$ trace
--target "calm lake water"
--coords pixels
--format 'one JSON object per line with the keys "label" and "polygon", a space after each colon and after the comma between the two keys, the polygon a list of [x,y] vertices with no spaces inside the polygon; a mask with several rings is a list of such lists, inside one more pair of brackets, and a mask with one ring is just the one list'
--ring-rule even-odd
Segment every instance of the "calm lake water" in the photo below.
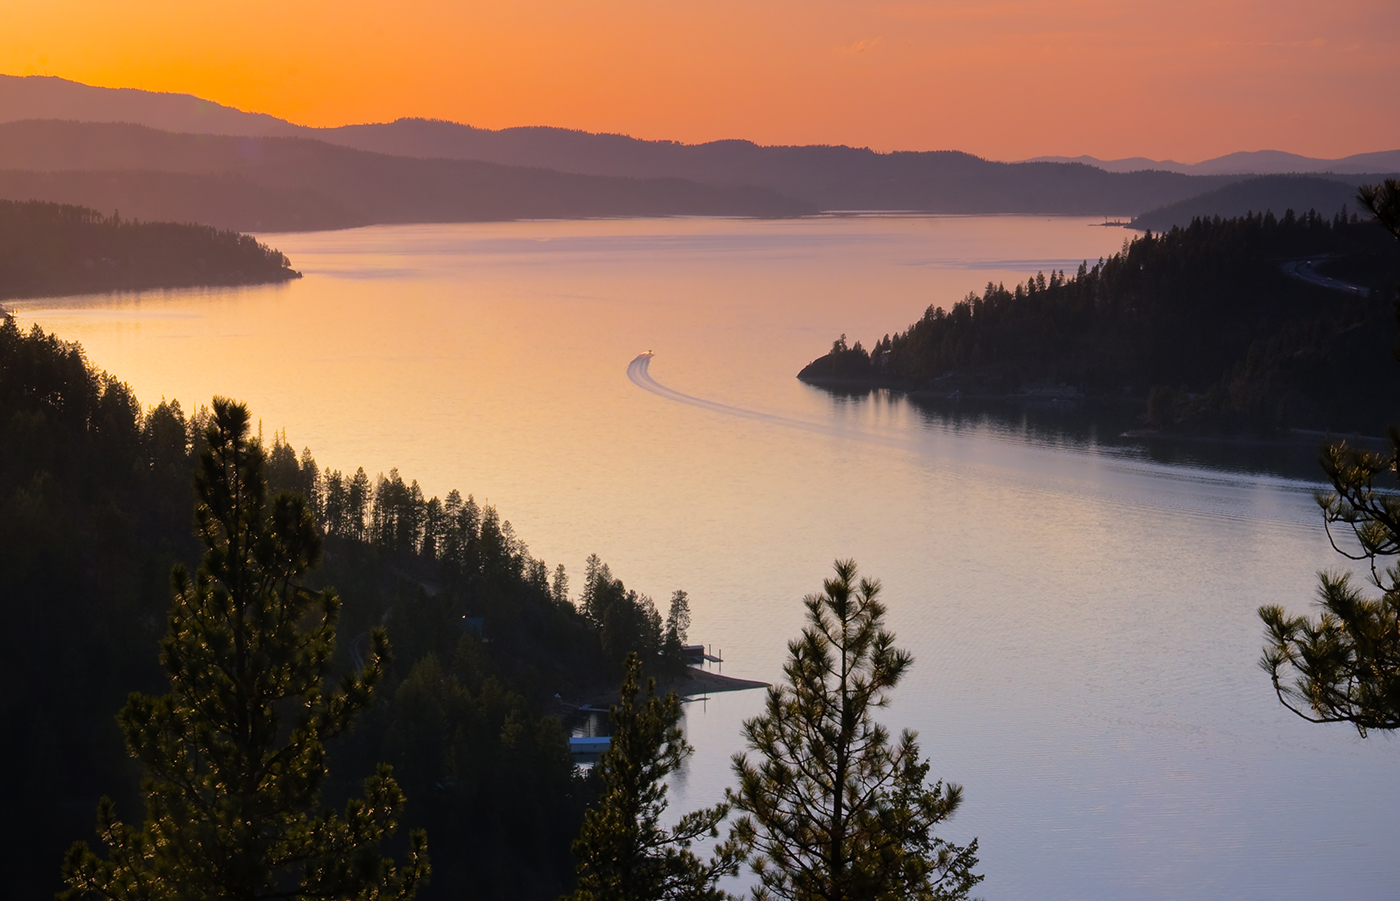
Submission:
{"label": "calm lake water", "polygon": [[[1114,253],[1126,233],[1075,219],[955,217],[558,222],[395,227],[269,237],[307,277],[282,287],[74,298],[17,303],[20,317],[83,343],[92,362],[129,382],[146,404],[177,397],[188,410],[218,393],[249,401],[267,436],[279,429],[335,469],[399,470],[435,495],[457,487],[497,506],[538,558],[566,565],[578,585],[585,556],[596,551],[627,584],[663,602],[676,587],[691,593],[694,639],[724,652],[724,673],[773,681],[802,622],[801,596],[819,589],[835,558],[853,557],[883,584],[891,628],[917,659],[886,719],[918,730],[934,775],[965,785],[965,806],[945,834],[960,842],[979,835],[986,899],[1392,899],[1400,882],[1400,750],[1389,737],[1307,724],[1281,709],[1260,669],[1259,604],[1309,605],[1317,570],[1337,566],[1312,500],[1313,468],[1269,449],[1139,448],[1117,440],[1117,431],[1036,410],[1022,418],[923,410],[891,396],[837,397],[799,384],[793,375],[842,333],[869,342],[986,285]],[[758,712],[763,695],[749,691],[689,703],[685,725],[698,752],[675,787],[674,804],[692,808],[721,796],[742,720]]]}

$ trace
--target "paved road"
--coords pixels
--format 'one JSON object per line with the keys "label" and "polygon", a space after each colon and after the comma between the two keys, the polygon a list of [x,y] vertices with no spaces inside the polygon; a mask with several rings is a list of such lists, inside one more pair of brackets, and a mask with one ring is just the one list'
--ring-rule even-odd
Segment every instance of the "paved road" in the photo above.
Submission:
{"label": "paved road", "polygon": [[1295,260],[1286,262],[1281,267],[1284,273],[1291,277],[1332,290],[1340,291],[1363,297],[1369,293],[1367,288],[1326,276],[1316,271],[1316,265],[1322,260]]}

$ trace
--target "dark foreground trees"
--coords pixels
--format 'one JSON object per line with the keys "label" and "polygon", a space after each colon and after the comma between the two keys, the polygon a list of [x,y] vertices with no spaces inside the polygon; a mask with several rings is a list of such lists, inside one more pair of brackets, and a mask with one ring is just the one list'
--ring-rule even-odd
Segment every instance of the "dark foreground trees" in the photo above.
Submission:
{"label": "dark foreground trees", "polygon": [[960,847],[934,835],[934,828],[953,814],[962,798],[959,785],[927,782],[929,763],[921,758],[915,733],[905,729],[892,745],[888,730],[873,718],[911,663],[911,655],[893,647],[894,636],[883,628],[884,606],[877,600],[879,582],[857,579],[854,561],[838,561],[823,593],[805,598],[809,626],[789,647],[785,684],[769,689],[765,713],[745,723],[744,732],[756,759],[737,754],[733,765],[740,784],[731,801],[742,814],[735,827],[733,839],[749,856],[760,883],[757,898],[835,901],[863,899],[962,899],[983,878],[975,873],[977,840]]}
{"label": "dark foreground trees", "polygon": [[[1390,428],[1388,453],[1371,453],[1343,444],[1327,447],[1321,464],[1334,492],[1319,499],[1333,547],[1350,559],[1366,563],[1371,583],[1381,591],[1378,598],[1367,598],[1349,574],[1321,573],[1318,594],[1323,613],[1315,621],[1304,615],[1288,616],[1280,605],[1261,606],[1259,613],[1266,626],[1268,640],[1260,664],[1269,674],[1281,703],[1311,723],[1344,722],[1354,725],[1363,737],[1371,729],[1388,730],[1400,729],[1400,565],[1394,562],[1400,555],[1400,499],[1393,481],[1400,472],[1400,429]],[[1380,185],[1363,187],[1357,196],[1382,226],[1400,239],[1400,181],[1389,179]],[[1349,533],[1354,543],[1338,545],[1335,530]]]}
{"label": "dark foreground trees", "polygon": [[[620,681],[620,662],[603,658],[599,639],[563,592],[551,593],[544,568],[495,509],[456,492],[419,502],[411,486],[350,471],[343,479],[338,519],[329,508],[331,473],[278,441],[264,443],[269,498],[283,490],[303,493],[324,534],[322,564],[306,576],[311,588],[335,585],[340,603],[333,674],[361,670],[375,625],[386,627],[394,653],[375,689],[375,702],[330,747],[331,768],[320,797],[335,810],[364,793],[364,778],[386,761],[409,800],[387,852],[402,862],[409,829],[425,828],[436,850],[431,884],[418,897],[470,897],[552,901],[573,888],[576,861],[569,849],[595,792],[593,780],[576,779],[554,693],[570,698],[593,695]],[[155,653],[168,624],[171,567],[183,562],[193,577],[205,549],[193,531],[194,480],[211,412],[165,403],[145,410],[127,386],[88,365],[79,347],[0,316],[0,610],[10,639],[0,659],[0,768],[25,775],[10,787],[0,837],[10,865],[1,897],[50,898],[64,885],[59,864],[77,837],[93,842],[93,812],[104,793],[135,829],[144,821],[143,768],[132,758],[114,716],[134,690],[154,697],[170,691],[169,675]],[[406,524],[418,524],[409,553],[399,553]],[[463,629],[464,615],[484,627],[484,635]]]}
{"label": "dark foreground trees", "polygon": [[627,655],[619,703],[610,709],[611,745],[598,762],[603,790],[597,805],[588,811],[574,850],[579,859],[576,901],[660,901],[665,898],[689,901],[718,901],[726,896],[714,886],[719,878],[738,870],[731,848],[723,845],[714,857],[704,861],[690,849],[694,841],[717,837],[717,824],[728,814],[727,803],[687,814],[669,830],[660,824],[667,805],[665,781],[691,752],[680,727],[680,702],[675,692],[658,698],[654,679],[648,679],[645,692],[639,699],[642,662],[636,653]]}
{"label": "dark foreground trees", "polygon": [[302,499],[286,494],[267,501],[262,447],[249,437],[247,408],[217,398],[196,484],[196,519],[207,552],[193,581],[177,566],[168,632],[161,643],[161,661],[170,679],[170,692],[160,698],[133,693],[118,719],[129,749],[145,767],[146,823],[138,829],[118,820],[112,803],[104,798],[98,813],[98,831],[109,852],[104,860],[79,842],[63,863],[69,898],[151,899],[409,899],[429,872],[423,833],[414,833],[403,869],[380,855],[379,842],[394,831],[405,799],[386,767],[366,781],[363,797],[350,800],[341,814],[320,809],[319,796],[327,771],[323,741],[344,731],[369,701],[388,647],[382,630],[374,632],[364,668],[331,691],[324,685],[333,650],[339,600],[333,591],[312,592],[302,583],[319,554],[319,536]]}

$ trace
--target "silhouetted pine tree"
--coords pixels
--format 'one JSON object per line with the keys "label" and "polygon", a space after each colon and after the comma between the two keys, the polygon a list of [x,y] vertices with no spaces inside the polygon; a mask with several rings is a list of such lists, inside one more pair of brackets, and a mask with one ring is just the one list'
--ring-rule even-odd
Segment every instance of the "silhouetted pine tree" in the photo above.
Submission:
{"label": "silhouetted pine tree", "polygon": [[311,592],[301,582],[319,554],[320,538],[302,498],[285,494],[267,502],[262,447],[249,437],[247,408],[216,398],[196,485],[198,531],[208,550],[193,582],[180,566],[173,572],[174,600],[160,654],[172,689],[161,697],[132,694],[118,719],[131,753],[144,764],[148,819],[139,829],[119,821],[109,799],[98,807],[99,834],[109,853],[104,860],[79,841],[63,863],[69,898],[236,900],[271,898],[409,899],[428,874],[425,836],[413,833],[407,863],[401,870],[379,854],[378,843],[394,831],[404,798],[386,766],[366,781],[363,797],[349,801],[342,814],[320,809],[319,794],[327,771],[323,741],[345,731],[355,713],[368,705],[381,672],[388,640],[376,629],[364,668],[328,692],[325,685],[340,603],[334,591]]}
{"label": "silhouetted pine tree", "polygon": [[[1319,576],[1318,599],[1324,613],[1315,621],[1304,615],[1289,617],[1279,604],[1259,608],[1269,636],[1260,664],[1270,675],[1280,702],[1301,717],[1315,723],[1347,722],[1364,737],[1371,728],[1386,731],[1400,730],[1400,566],[1386,561],[1400,556],[1400,500],[1387,483],[1400,471],[1400,429],[1390,427],[1388,453],[1367,452],[1340,442],[1325,449],[1321,465],[1335,492],[1319,499],[1333,545],[1351,560],[1364,561],[1380,597],[1368,598],[1352,583],[1350,574],[1324,573]],[[1400,239],[1400,180],[1388,179],[1381,184],[1362,186],[1357,198],[1386,230]],[[1356,544],[1348,550],[1337,546],[1332,526],[1351,532]]]}
{"label": "silhouetted pine tree", "polygon": [[876,599],[880,583],[866,579],[857,584],[854,561],[837,561],[835,578],[825,581],[825,593],[806,597],[809,626],[789,647],[786,684],[770,688],[765,713],[744,723],[745,736],[758,761],[736,754],[733,767],[740,784],[732,803],[743,814],[734,827],[733,839],[748,855],[760,883],[755,895],[761,899],[856,901],[883,899],[962,899],[983,878],[971,872],[977,863],[977,840],[962,848],[932,834],[935,827],[953,814],[962,799],[959,785],[926,785],[929,763],[921,759],[915,734],[906,729],[892,746],[887,729],[873,719],[913,659],[893,646],[893,635],[883,628],[884,607]]}

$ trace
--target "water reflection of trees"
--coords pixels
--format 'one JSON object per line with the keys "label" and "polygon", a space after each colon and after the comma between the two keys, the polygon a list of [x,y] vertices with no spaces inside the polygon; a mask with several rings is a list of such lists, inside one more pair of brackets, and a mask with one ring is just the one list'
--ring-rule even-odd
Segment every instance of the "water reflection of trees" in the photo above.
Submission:
{"label": "water reflection of trees", "polygon": [[1275,439],[1164,434],[1145,431],[1134,406],[1083,400],[1076,402],[988,398],[946,399],[875,388],[849,389],[826,389],[834,416],[863,424],[874,419],[975,439],[980,437],[1072,451],[1103,452],[1156,464],[1316,481],[1318,452],[1328,439],[1324,434],[1300,434]]}

